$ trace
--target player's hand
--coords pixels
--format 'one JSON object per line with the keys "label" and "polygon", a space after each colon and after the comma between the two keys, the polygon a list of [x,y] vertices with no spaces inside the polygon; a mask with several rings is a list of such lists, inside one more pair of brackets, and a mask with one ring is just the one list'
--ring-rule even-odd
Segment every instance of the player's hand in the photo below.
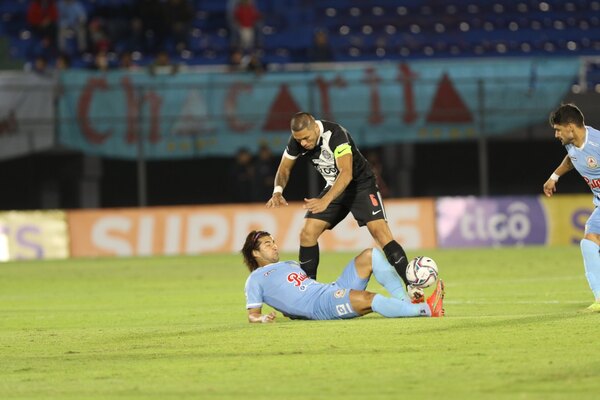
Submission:
{"label": "player's hand", "polygon": [[266,204],[267,209],[268,208],[276,208],[283,205],[285,206],[289,205],[281,193],[274,193],[271,198]]}
{"label": "player's hand", "polygon": [[325,211],[328,206],[330,202],[322,198],[313,198],[309,199],[305,198],[303,208],[313,213],[319,213]]}
{"label": "player's hand", "polygon": [[262,315],[261,320],[262,323],[273,323],[276,317],[276,313],[273,311],[268,314],[266,314]]}
{"label": "player's hand", "polygon": [[551,197],[556,190],[556,181],[552,180],[553,179],[548,179],[545,183],[543,187],[543,191],[544,193],[547,197]]}
{"label": "player's hand", "polygon": [[423,289],[414,287],[412,285],[408,285],[407,288],[408,294],[413,304],[422,303],[423,303],[425,298]]}

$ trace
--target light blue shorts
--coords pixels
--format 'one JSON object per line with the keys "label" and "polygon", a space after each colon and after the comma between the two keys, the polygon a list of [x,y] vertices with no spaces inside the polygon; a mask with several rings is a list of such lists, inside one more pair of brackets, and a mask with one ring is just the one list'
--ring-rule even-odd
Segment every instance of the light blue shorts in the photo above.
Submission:
{"label": "light blue shorts", "polygon": [[351,306],[349,296],[351,290],[365,290],[367,286],[369,279],[361,279],[358,275],[355,267],[354,258],[348,264],[338,279],[327,287],[320,295],[315,303],[314,314],[314,319],[323,320],[355,318],[359,316]]}
{"label": "light blue shorts", "polygon": [[600,234],[600,212],[598,207],[596,207],[588,219],[585,225],[585,233],[591,233]]}

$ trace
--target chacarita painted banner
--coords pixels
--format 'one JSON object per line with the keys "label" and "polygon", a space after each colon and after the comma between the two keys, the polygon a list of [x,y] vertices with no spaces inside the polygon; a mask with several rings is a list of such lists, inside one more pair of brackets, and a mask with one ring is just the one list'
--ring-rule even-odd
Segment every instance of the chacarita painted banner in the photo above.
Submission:
{"label": "chacarita painted banner", "polygon": [[62,88],[59,104],[59,139],[63,145],[91,154],[128,159],[140,157],[148,159],[183,158],[233,154],[242,146],[254,151],[265,142],[279,153],[289,138],[289,119],[296,111],[310,111],[318,118],[338,121],[347,128],[360,146],[376,146],[390,143],[466,139],[479,135],[494,136],[545,121],[549,112],[565,95],[578,71],[580,61],[576,58],[549,58],[543,59],[417,61],[304,72],[284,72],[215,74],[186,72],[173,75],[151,75],[146,72],[111,72],[67,71],[61,76]]}
{"label": "chacarita painted banner", "polygon": [[55,145],[54,124],[54,108],[55,80],[50,77],[28,72],[11,72],[0,72],[0,159],[12,158],[49,149]]}

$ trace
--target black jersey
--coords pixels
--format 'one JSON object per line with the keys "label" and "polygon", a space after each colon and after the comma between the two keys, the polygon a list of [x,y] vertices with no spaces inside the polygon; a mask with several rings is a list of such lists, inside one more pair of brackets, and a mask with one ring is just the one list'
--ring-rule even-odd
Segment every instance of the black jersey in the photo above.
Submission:
{"label": "black jersey", "polygon": [[291,134],[283,156],[294,160],[300,156],[305,156],[310,157],[312,163],[315,168],[324,178],[327,186],[332,186],[339,173],[335,159],[336,149],[341,150],[349,146],[353,157],[352,175],[353,179],[351,183],[358,186],[368,183],[370,184],[375,178],[371,168],[364,156],[360,153],[348,131],[343,127],[336,123],[323,120],[316,120],[321,132],[318,144],[311,150],[304,149]]}

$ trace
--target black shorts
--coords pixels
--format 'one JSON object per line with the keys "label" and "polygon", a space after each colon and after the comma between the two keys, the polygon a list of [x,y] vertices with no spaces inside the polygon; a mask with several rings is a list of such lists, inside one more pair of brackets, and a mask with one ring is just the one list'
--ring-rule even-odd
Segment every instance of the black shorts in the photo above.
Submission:
{"label": "black shorts", "polygon": [[[330,225],[327,229],[332,229],[340,222],[351,212],[359,226],[364,226],[369,222],[374,220],[383,219],[387,220],[383,203],[380,193],[376,184],[374,183],[369,186],[358,189],[353,185],[349,185],[343,193],[331,202],[325,211],[318,213],[307,212],[304,218],[312,218],[327,221]],[[331,186],[327,186],[317,197],[321,198],[328,192]]]}

